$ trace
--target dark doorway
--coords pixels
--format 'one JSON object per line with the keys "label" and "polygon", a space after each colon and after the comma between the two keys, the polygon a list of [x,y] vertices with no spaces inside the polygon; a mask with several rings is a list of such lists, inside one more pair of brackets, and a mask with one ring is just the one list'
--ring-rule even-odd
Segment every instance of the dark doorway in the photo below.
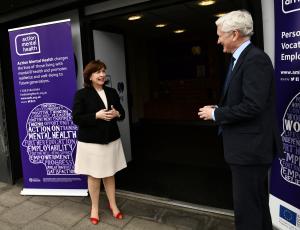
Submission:
{"label": "dark doorway", "polygon": [[[246,9],[252,13],[256,30],[252,42],[261,48],[262,40],[262,34],[260,1],[218,0],[215,5],[205,6],[200,6],[197,1],[183,1],[158,6],[154,4],[127,12],[114,13],[107,17],[102,16],[93,16],[89,22],[90,30],[94,29],[123,34],[125,39],[128,84],[132,150],[132,160],[126,169],[117,174],[117,187],[124,190],[164,197],[171,199],[220,208],[232,209],[231,173],[223,158],[222,140],[217,134],[217,126],[212,122],[206,122],[198,120],[197,113],[199,107],[208,104],[217,104],[228,58],[222,52],[222,48],[217,46],[216,28],[214,23],[217,18],[216,14],[237,9]],[[140,20],[129,21],[128,17],[135,14],[143,16]],[[154,27],[160,23],[167,23],[165,27]],[[179,29],[183,29],[184,33],[173,33]]]}

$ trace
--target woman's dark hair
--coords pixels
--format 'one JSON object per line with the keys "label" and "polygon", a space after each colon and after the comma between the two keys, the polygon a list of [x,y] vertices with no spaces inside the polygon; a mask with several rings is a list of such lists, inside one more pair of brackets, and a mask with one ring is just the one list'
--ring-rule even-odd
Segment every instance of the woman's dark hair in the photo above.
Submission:
{"label": "woman's dark hair", "polygon": [[91,80],[90,82],[90,77],[93,73],[98,71],[99,70],[103,68],[106,69],[106,66],[102,61],[98,60],[91,60],[85,67],[83,73],[84,83],[84,87],[91,87],[92,85]]}

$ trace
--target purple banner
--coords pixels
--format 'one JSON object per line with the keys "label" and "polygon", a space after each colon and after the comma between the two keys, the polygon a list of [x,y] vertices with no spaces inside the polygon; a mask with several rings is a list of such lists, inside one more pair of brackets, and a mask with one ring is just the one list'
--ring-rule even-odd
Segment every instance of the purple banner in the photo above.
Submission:
{"label": "purple banner", "polygon": [[77,126],[73,124],[70,110],[76,89],[76,79],[71,32],[71,24],[70,20],[64,20],[9,30],[11,54],[13,73],[15,96],[18,123],[21,158],[22,156],[23,178],[24,188],[53,189],[86,189],[86,177],[74,174],[74,169]]}
{"label": "purple banner", "polygon": [[280,124],[282,140],[286,157],[282,159],[276,159],[272,167],[271,184],[270,192],[271,196],[270,204],[273,219],[276,226],[281,229],[300,229],[300,93],[300,8],[299,1],[281,0],[275,0],[275,66],[277,89],[277,111]]}

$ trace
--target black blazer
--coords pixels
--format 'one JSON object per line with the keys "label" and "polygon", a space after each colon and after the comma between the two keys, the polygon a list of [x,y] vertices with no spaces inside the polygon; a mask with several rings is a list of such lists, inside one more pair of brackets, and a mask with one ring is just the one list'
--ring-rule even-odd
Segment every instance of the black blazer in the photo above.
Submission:
{"label": "black blazer", "polygon": [[265,53],[251,44],[244,49],[236,63],[233,70],[231,79],[220,100],[219,106],[215,111],[215,119],[222,127],[222,131],[225,160],[231,164],[251,165],[264,164],[270,164],[277,153],[283,156],[282,144],[278,129],[276,116],[275,101],[275,80],[273,67],[270,59]]}
{"label": "black blazer", "polygon": [[75,95],[72,113],[74,123],[79,126],[78,137],[77,136],[78,141],[86,142],[91,143],[106,144],[115,140],[119,138],[120,134],[117,123],[117,120],[123,120],[125,117],[125,111],[120,103],[120,99],[115,89],[104,86],[104,90],[107,98],[108,105],[108,109],[110,109],[112,104],[115,109],[119,112],[121,116],[119,118],[115,118],[110,121],[100,120],[102,119],[96,119],[96,112],[102,109],[105,109],[105,105],[95,89],[93,87],[85,88],[78,90]]}

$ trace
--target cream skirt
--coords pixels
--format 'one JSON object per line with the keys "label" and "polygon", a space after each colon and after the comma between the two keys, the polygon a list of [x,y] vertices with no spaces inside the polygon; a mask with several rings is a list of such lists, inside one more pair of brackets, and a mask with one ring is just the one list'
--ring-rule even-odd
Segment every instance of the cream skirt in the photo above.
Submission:
{"label": "cream skirt", "polygon": [[118,171],[119,171],[127,166],[122,145],[121,139],[120,138],[108,144],[101,144],[87,143],[78,141],[77,146],[76,158],[75,163],[75,173],[80,174],[89,175],[96,178],[103,178],[107,177],[112,176]]}

